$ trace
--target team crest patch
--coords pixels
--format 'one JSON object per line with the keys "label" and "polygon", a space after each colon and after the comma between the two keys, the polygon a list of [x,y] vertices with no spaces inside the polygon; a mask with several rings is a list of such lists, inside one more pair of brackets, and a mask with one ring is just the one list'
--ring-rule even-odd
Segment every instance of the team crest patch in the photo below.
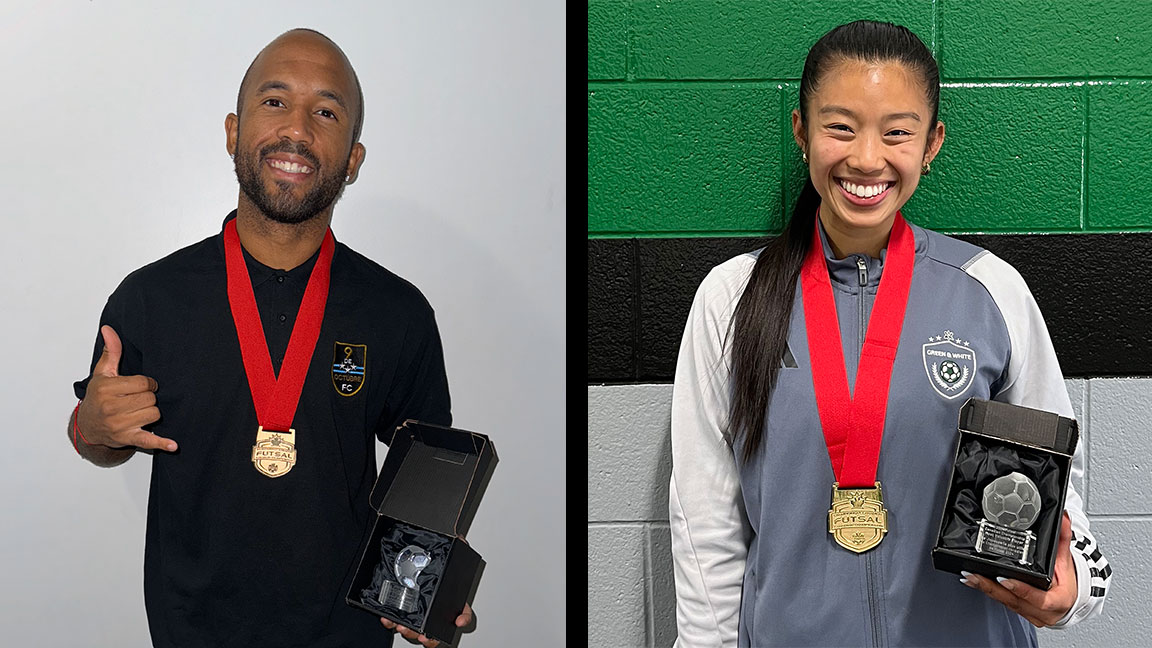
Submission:
{"label": "team crest patch", "polygon": [[941,336],[929,337],[929,342],[923,345],[923,362],[930,384],[937,393],[947,399],[957,398],[965,392],[971,384],[977,367],[975,351],[962,340],[957,339],[952,331],[948,330]]}
{"label": "team crest patch", "polygon": [[332,380],[337,393],[343,396],[353,396],[360,390],[364,383],[366,372],[366,345],[336,342],[334,346],[334,356],[332,370]]}

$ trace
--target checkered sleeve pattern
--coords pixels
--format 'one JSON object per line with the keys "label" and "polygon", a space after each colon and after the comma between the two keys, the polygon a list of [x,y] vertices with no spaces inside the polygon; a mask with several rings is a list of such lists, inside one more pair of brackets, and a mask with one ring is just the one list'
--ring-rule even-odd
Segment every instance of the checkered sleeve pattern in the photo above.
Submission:
{"label": "checkered sleeve pattern", "polygon": [[1100,551],[1093,537],[1089,535],[1078,537],[1073,533],[1072,550],[1080,553],[1085,559],[1089,567],[1091,578],[1090,599],[1104,600],[1112,575],[1112,570],[1106,559]]}

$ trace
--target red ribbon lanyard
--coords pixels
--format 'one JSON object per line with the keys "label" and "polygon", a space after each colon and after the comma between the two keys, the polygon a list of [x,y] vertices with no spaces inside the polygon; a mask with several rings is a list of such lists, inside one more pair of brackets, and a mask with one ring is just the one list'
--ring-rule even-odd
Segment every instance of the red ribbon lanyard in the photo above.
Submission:
{"label": "red ribbon lanyard", "polygon": [[856,375],[854,397],[850,398],[835,303],[817,221],[811,246],[804,261],[801,274],[805,321],[817,407],[835,478],[841,488],[873,487],[876,476],[892,372],[907,304],[914,263],[914,236],[898,211],[893,222],[884,269],[869,322]]}
{"label": "red ribbon lanyard", "polygon": [[225,224],[224,237],[228,297],[241,349],[242,357],[259,424],[266,430],[287,431],[291,428],[309,364],[319,336],[329,288],[330,264],[334,251],[334,238],[329,228],[320,247],[320,253],[309,279],[291,335],[278,378],[274,373],[265,337],[234,219]]}

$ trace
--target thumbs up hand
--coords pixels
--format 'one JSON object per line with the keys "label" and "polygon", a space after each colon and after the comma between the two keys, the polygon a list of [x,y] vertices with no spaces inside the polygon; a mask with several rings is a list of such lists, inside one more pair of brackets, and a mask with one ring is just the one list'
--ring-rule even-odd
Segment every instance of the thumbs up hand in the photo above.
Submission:
{"label": "thumbs up hand", "polygon": [[176,442],[144,430],[143,426],[157,421],[160,417],[154,393],[158,386],[153,378],[139,375],[121,376],[119,370],[122,348],[121,340],[115,330],[106,325],[100,328],[105,347],[93,370],[86,393],[77,413],[77,424],[87,443],[115,448],[135,447],[145,449],[176,451]]}

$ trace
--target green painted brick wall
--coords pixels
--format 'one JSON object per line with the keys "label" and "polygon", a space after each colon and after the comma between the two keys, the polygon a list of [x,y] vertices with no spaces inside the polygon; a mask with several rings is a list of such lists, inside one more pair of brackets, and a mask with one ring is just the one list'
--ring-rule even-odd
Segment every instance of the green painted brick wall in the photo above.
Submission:
{"label": "green painted brick wall", "polygon": [[588,58],[588,79],[625,79],[627,60],[629,3],[615,0],[593,0],[589,3]]}
{"label": "green painted brick wall", "polygon": [[929,176],[924,177],[903,211],[915,222],[939,231],[979,230],[989,232],[1076,231],[1081,229],[1082,193],[1082,144],[1084,133],[1084,87],[1065,85],[1060,86],[982,87],[943,87],[941,94],[941,118],[946,124],[945,142]]}
{"label": "green painted brick wall", "polygon": [[890,20],[910,27],[937,54],[943,78],[941,113],[948,135],[941,153],[904,212],[914,221],[944,232],[1047,232],[1152,231],[1152,194],[1143,189],[1152,181],[1152,56],[1152,0],[1125,2],[1094,0],[890,0],[886,1],[592,0],[589,5],[588,119],[589,237],[756,235],[780,230],[781,214],[790,207],[806,173],[790,133],[789,112],[796,106],[799,76],[808,47],[832,26],[860,18]]}
{"label": "green painted brick wall", "polygon": [[632,40],[635,62],[635,77],[639,79],[759,79],[799,78],[807,51],[816,37],[841,23],[863,18],[886,20],[903,24],[913,31],[931,48],[933,41],[933,0],[825,0],[818,2],[794,2],[742,0],[662,0],[632,2]]}
{"label": "green painted brick wall", "polygon": [[1093,229],[1145,229],[1152,218],[1152,140],[1152,81],[1093,83],[1087,88],[1091,110],[1088,133],[1088,195],[1089,199],[1088,226]]}
{"label": "green painted brick wall", "polygon": [[780,101],[777,86],[719,86],[657,87],[647,85],[635,88],[607,87],[589,91],[588,120],[599,127],[589,129],[589,169],[596,169],[596,181],[589,184],[589,203],[597,206],[593,214],[605,216],[595,224],[600,231],[640,232],[661,231],[695,232],[704,222],[710,230],[728,233],[760,229],[778,217],[780,202]]}
{"label": "green painted brick wall", "polygon": [[967,0],[961,1],[937,1],[939,29],[944,44],[938,55],[946,78],[963,79],[1061,78],[1093,76],[1148,76],[1152,67],[1152,2],[1145,0]]}

